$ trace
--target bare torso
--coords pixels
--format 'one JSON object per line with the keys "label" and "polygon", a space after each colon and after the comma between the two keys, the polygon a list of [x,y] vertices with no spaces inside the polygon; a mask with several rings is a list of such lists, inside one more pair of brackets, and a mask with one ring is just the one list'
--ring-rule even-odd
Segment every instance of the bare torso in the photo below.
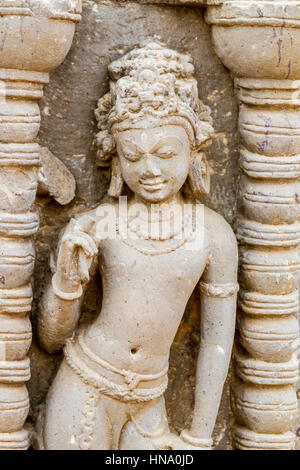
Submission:
{"label": "bare torso", "polygon": [[[102,309],[97,319],[86,331],[86,341],[91,350],[100,358],[118,367],[144,374],[159,372],[165,367],[168,361],[170,349],[185,310],[188,301],[202,275],[209,253],[209,246],[204,243],[201,250],[195,251],[187,250],[185,246],[171,253],[155,256],[147,256],[128,246],[121,240],[110,240],[102,243],[99,255],[99,265],[102,277],[103,287],[103,298]],[[145,244],[152,242],[141,242]]]}

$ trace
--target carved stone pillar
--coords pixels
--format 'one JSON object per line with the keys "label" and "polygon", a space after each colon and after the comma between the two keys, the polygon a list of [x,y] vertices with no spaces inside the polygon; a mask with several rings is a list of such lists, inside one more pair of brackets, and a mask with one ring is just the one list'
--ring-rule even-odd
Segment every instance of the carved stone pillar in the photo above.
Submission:
{"label": "carved stone pillar", "polygon": [[235,354],[235,366],[236,376],[232,388],[232,406],[235,416],[233,435],[234,447],[240,449],[291,449],[295,445],[294,422],[296,414],[296,402],[295,385],[298,373],[298,361],[296,351],[298,346],[299,330],[297,318],[299,308],[298,285],[300,229],[299,179],[300,175],[300,122],[299,118],[300,88],[300,3],[292,1],[265,2],[249,1],[227,1],[221,5],[209,6],[207,12],[207,22],[212,25],[212,36],[217,54],[235,77],[235,85],[240,103],[239,127],[241,143],[241,189],[242,209],[238,227],[238,236],[241,246],[241,288],[239,315],[239,334]]}
{"label": "carved stone pillar", "polygon": [[32,299],[31,279],[34,267],[35,253],[32,237],[38,229],[39,224],[37,215],[32,209],[36,194],[40,151],[39,146],[35,141],[40,125],[40,113],[37,101],[43,95],[43,87],[49,80],[49,72],[55,69],[64,59],[71,45],[75,28],[75,22],[80,20],[81,1],[67,0],[2,0],[0,7],[0,163],[1,168],[0,177],[0,450],[11,449],[26,449],[28,445],[28,434],[23,428],[29,407],[29,399],[25,383],[30,377],[30,367],[29,360],[26,356],[31,343],[31,326],[29,318]]}

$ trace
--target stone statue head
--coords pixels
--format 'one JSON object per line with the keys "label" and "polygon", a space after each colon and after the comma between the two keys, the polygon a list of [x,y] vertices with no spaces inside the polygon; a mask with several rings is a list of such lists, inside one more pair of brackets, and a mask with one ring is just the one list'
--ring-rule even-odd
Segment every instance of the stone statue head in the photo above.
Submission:
{"label": "stone statue head", "polygon": [[164,201],[180,191],[187,181],[195,198],[208,193],[210,185],[210,176],[208,164],[202,150],[210,144],[213,131],[209,108],[199,100],[198,89],[191,57],[166,48],[159,43],[151,41],[141,48],[133,50],[120,59],[115,61],[109,66],[110,82],[110,92],[100,99],[95,113],[100,131],[96,138],[98,162],[100,166],[112,166],[112,175],[109,195],[119,198],[125,181],[132,191],[147,201],[156,202]]}

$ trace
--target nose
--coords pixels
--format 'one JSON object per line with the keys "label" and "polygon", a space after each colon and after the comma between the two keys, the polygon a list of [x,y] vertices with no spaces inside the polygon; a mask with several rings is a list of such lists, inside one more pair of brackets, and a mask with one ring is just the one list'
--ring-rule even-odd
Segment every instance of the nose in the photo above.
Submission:
{"label": "nose", "polygon": [[147,155],[146,157],[145,155],[145,169],[142,176],[144,177],[142,178],[149,178],[158,177],[162,174],[160,169],[156,164],[153,157],[151,155]]}

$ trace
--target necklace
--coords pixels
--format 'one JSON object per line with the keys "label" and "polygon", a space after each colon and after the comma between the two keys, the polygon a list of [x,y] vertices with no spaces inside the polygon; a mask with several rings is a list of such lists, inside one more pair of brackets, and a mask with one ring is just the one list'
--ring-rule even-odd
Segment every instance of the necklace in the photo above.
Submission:
{"label": "necklace", "polygon": [[[195,206],[193,206],[193,226],[191,232],[185,237],[173,246],[160,249],[152,248],[153,249],[140,246],[133,240],[121,238],[119,229],[119,225],[118,220],[116,224],[117,233],[122,242],[127,246],[137,251],[138,252],[147,256],[155,256],[169,254],[178,250],[186,244],[188,240],[190,240],[192,236],[195,232],[195,212],[196,214]],[[162,243],[168,240],[174,241],[175,233],[174,236],[165,240],[152,240],[155,241],[161,241]],[[184,225],[181,230],[183,231]],[[127,224],[127,228],[130,230]]]}
{"label": "necklace", "polygon": [[[182,222],[180,227],[175,232],[174,229],[171,233],[171,219],[168,221],[146,224],[152,228],[146,231],[141,230],[140,225],[133,227],[132,224],[126,226],[130,232],[136,235],[140,239],[144,240],[163,241],[171,240],[175,239],[178,235],[183,233],[184,229],[190,221],[190,217],[186,216]],[[174,220],[172,220],[172,225],[174,225]]]}
{"label": "necklace", "polygon": [[[177,214],[170,210],[168,215],[165,208],[163,212],[155,211],[151,209],[150,218],[147,212],[147,218],[143,217],[143,213],[131,218],[131,220],[127,222],[123,220],[123,226],[127,224],[127,230],[142,240],[163,241],[172,240],[181,234],[180,239],[181,241],[185,227],[189,227],[193,214],[187,213],[189,214],[184,213],[184,217],[182,217],[182,210]],[[176,231],[176,225],[175,221],[179,219],[180,216],[180,228],[179,226]]]}

